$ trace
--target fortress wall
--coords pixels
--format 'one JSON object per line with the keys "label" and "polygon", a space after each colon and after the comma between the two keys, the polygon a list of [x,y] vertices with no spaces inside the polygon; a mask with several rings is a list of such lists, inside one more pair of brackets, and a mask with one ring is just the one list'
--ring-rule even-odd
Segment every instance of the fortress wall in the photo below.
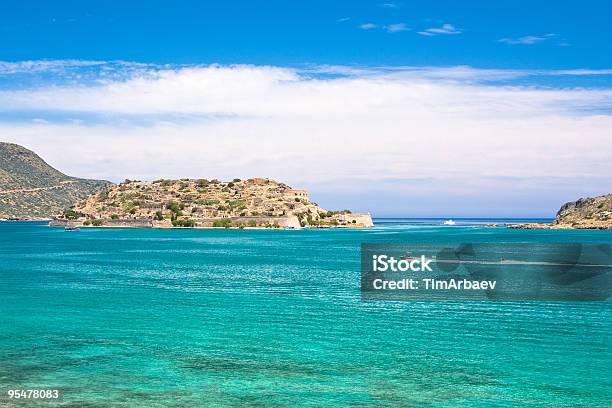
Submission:
{"label": "fortress wall", "polygon": [[366,213],[364,214],[339,214],[337,217],[339,221],[344,222],[349,226],[360,227],[373,227],[374,225],[370,213]]}
{"label": "fortress wall", "polygon": [[[111,219],[104,219],[102,226],[109,227],[122,227],[145,228],[149,228],[153,227],[153,222],[149,219],[119,219],[115,220]],[[59,219],[54,219],[49,222],[49,226],[57,226],[61,227],[74,226],[84,226],[84,219],[75,220]]]}
{"label": "fortress wall", "polygon": [[258,225],[267,223],[272,224],[278,224],[282,228],[301,228],[298,218],[295,216],[271,217],[267,216],[245,216],[243,217],[215,218],[194,218],[198,224],[198,226],[207,227],[212,227],[215,220],[216,221],[229,219],[234,224],[241,223],[248,227],[248,221],[255,221]]}
{"label": "fortress wall", "polygon": [[151,219],[115,219],[117,220],[109,219],[103,219],[103,226],[116,227],[123,227],[146,228],[153,228],[153,223]]}

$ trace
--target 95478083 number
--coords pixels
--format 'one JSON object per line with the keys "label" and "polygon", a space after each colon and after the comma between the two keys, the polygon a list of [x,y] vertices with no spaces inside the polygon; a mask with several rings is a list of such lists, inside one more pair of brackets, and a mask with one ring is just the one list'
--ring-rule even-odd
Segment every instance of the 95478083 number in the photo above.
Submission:
{"label": "95478083 number", "polygon": [[58,389],[10,389],[5,392],[5,397],[16,400],[17,399],[32,399],[41,400],[45,399],[52,400],[57,400],[61,398],[61,391]]}

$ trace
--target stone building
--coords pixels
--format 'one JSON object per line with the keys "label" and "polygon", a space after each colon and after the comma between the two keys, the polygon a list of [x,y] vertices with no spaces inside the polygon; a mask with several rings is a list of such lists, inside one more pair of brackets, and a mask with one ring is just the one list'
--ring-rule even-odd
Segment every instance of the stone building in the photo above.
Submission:
{"label": "stone building", "polygon": [[308,194],[307,190],[301,189],[289,189],[285,191],[284,190],[283,197],[292,199],[297,198],[301,200],[308,200]]}

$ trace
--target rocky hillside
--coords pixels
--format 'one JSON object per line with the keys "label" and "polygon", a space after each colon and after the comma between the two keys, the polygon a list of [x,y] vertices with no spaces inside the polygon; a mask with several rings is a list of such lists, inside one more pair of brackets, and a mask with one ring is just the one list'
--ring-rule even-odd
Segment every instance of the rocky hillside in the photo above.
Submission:
{"label": "rocky hillside", "polygon": [[589,198],[582,198],[576,201],[564,204],[556,214],[555,225],[567,225],[576,228],[593,228],[602,229],[600,228],[612,229],[612,194],[602,196]]}
{"label": "rocky hillside", "polygon": [[50,166],[41,158],[33,152],[19,145],[0,142],[0,218],[20,218],[24,219],[43,218],[49,218],[92,193],[111,184],[106,181],[81,179],[67,176]]}
{"label": "rocky hillside", "polygon": [[273,227],[328,226],[363,227],[371,226],[371,217],[367,214],[352,214],[349,210],[337,211],[327,211],[309,200],[307,192],[270,179],[255,178],[246,180],[235,179],[227,182],[203,179],[159,180],[151,182],[132,181],[128,180],[118,185],[111,186],[85,199],[66,212],[60,219],[80,220],[80,225],[154,227]]}
{"label": "rocky hillside", "polygon": [[523,224],[509,225],[510,228],[539,229],[612,229],[612,194],[589,198],[582,198],[576,201],[565,203],[559,210],[556,215],[555,221],[551,224]]}

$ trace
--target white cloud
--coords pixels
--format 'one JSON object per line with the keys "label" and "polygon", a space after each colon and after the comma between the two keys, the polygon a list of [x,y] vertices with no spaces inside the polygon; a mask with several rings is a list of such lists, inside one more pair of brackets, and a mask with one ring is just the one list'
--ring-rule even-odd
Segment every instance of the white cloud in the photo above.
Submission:
{"label": "white cloud", "polygon": [[345,17],[337,19],[337,22],[345,22],[350,20],[352,18],[348,17]]}
{"label": "white cloud", "polygon": [[440,27],[436,28],[429,28],[423,31],[418,32],[418,34],[426,36],[445,35],[452,35],[461,34],[462,30],[455,27],[451,24],[444,24]]}
{"label": "white cloud", "polygon": [[360,24],[360,28],[366,30],[370,30],[378,27],[377,26],[377,25],[373,23],[366,23],[361,25]]}
{"label": "white cloud", "polygon": [[384,27],[389,33],[394,33],[398,32],[407,31],[409,30],[408,26],[404,23],[398,23],[394,24],[390,24]]}
{"label": "white cloud", "polygon": [[[0,121],[2,139],[29,146],[62,170],[74,175],[120,180],[124,178],[193,177],[222,178],[266,176],[316,190],[320,186],[361,194],[365,185],[384,187],[391,198],[396,180],[409,180],[401,183],[402,192],[417,184],[420,197],[439,197],[441,191],[477,204],[480,196],[510,197],[513,190],[554,191],[562,198],[597,181],[600,188],[612,189],[612,146],[610,142],[612,89],[551,89],[480,83],[532,74],[526,71],[482,70],[469,67],[429,68],[401,67],[314,67],[308,70],[262,66],[208,66],[153,70],[136,74],[129,79],[92,84],[36,86],[0,91],[0,112],[6,117],[15,114],[40,121]],[[600,71],[550,71],[554,75],[589,75]],[[513,182],[494,183],[502,177]]]}
{"label": "white cloud", "polygon": [[606,75],[612,75],[612,69],[572,69],[568,70],[558,70],[546,71],[547,74],[552,75],[568,75],[575,76]]}
{"label": "white cloud", "polygon": [[107,63],[103,61],[71,60],[35,60],[33,61],[20,61],[14,62],[0,61],[0,75],[8,75],[26,72],[54,72],[63,71],[70,68],[79,67],[98,66]]}
{"label": "white cloud", "polygon": [[550,33],[542,36],[530,35],[517,38],[504,38],[497,40],[500,42],[512,45],[531,45],[545,41],[553,38],[556,34]]}

